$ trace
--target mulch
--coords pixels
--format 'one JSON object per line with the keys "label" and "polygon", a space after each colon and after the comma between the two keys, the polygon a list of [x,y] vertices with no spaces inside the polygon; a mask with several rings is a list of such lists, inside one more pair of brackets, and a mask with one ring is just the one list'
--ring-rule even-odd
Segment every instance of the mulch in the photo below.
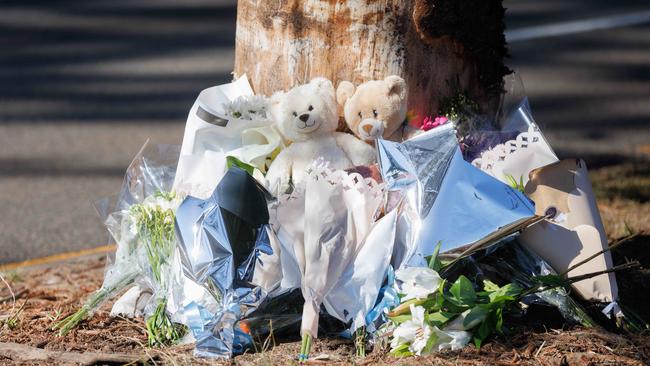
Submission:
{"label": "mulch", "polygon": [[[53,266],[23,270],[3,274],[17,296],[15,304],[6,287],[0,291],[0,315],[4,317],[19,312],[18,319],[11,327],[5,325],[0,332],[0,364],[102,364],[154,360],[158,363],[181,364],[207,362],[193,357],[191,344],[158,350],[146,347],[146,335],[142,319],[112,318],[108,316],[112,302],[105,303],[97,314],[64,337],[60,337],[49,329],[53,323],[77,310],[85,297],[100,286],[104,274],[105,258],[95,256]],[[312,363],[357,364],[389,364],[412,365],[420,364],[463,365],[491,364],[496,365],[644,365],[650,363],[650,335],[629,336],[611,333],[599,328],[575,328],[570,329],[523,330],[519,333],[497,338],[480,349],[469,346],[460,351],[397,360],[379,349],[364,359],[354,359],[354,346],[350,341],[336,338],[319,339],[314,345],[312,353],[318,360]],[[258,350],[235,358],[237,364],[293,364],[301,343],[295,340],[270,339],[259,341]]]}

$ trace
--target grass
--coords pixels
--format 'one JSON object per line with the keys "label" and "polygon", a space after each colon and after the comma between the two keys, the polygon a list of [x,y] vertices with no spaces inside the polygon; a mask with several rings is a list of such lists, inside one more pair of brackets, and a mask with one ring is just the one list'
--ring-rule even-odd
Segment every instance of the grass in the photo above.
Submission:
{"label": "grass", "polygon": [[0,276],[4,276],[3,277],[7,282],[12,283],[16,283],[21,282],[24,280],[23,279],[18,271],[14,270],[3,273],[0,273]]}

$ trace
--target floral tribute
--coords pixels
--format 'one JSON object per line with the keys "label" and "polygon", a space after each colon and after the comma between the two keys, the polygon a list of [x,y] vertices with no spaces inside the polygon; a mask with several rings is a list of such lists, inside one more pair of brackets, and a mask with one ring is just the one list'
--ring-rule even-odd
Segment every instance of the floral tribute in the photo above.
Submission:
{"label": "floral tribute", "polygon": [[[324,77],[269,96],[254,94],[246,77],[202,91],[188,114],[182,147],[146,144],[129,166],[117,202],[103,204],[104,222],[117,245],[114,261],[108,267],[103,285],[73,314],[52,326],[63,337],[116,295],[112,316],[143,317],[151,347],[165,347],[183,341],[194,342],[197,357],[229,358],[255,348],[255,340],[280,329],[302,335],[302,346],[297,361],[309,361],[314,339],[329,333],[354,339],[359,358],[369,350],[405,357],[483,345],[509,327],[512,316],[523,314],[531,304],[542,302],[555,307],[568,323],[594,324],[593,319],[570,296],[598,302],[605,314],[627,329],[641,329],[645,325],[620,311],[614,272],[639,264],[632,262],[614,268],[583,161],[558,159],[532,117],[525,98],[500,117],[487,117],[465,93],[446,98],[438,116],[425,118],[420,130],[406,130],[407,86],[398,75],[356,86],[346,81],[337,87]],[[354,134],[336,131],[341,117],[354,129]]]}

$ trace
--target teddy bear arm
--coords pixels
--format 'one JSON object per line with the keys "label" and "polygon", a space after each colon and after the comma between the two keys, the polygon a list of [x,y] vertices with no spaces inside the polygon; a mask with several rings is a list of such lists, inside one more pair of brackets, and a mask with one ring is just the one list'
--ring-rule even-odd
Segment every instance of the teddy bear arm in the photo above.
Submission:
{"label": "teddy bear arm", "polygon": [[374,148],[352,135],[345,133],[336,133],[336,141],[339,146],[345,153],[353,164],[354,166],[368,165],[375,162],[376,156]]}
{"label": "teddy bear arm", "polygon": [[284,192],[287,190],[290,181],[293,163],[293,156],[291,146],[281,151],[272,163],[265,177],[267,183],[267,187],[272,194],[279,194]]}

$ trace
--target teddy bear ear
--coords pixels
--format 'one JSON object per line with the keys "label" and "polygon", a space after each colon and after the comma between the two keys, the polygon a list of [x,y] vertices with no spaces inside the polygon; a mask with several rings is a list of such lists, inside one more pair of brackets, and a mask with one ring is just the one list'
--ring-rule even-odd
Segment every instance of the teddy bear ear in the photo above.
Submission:
{"label": "teddy bear ear", "polygon": [[405,98],[406,94],[406,83],[404,79],[396,75],[390,75],[383,80],[387,83],[388,89],[388,96],[393,95],[397,96],[401,99]]}
{"label": "teddy bear ear", "polygon": [[267,99],[268,107],[268,109],[271,115],[271,117],[275,119],[279,117],[280,113],[280,109],[282,100],[285,93],[281,91],[278,91],[273,94]]}
{"label": "teddy bear ear", "polygon": [[354,86],[351,82],[347,81],[341,81],[338,86],[336,92],[336,97],[337,101],[340,105],[344,105],[349,98],[351,98],[355,91],[355,87]]}
{"label": "teddy bear ear", "polygon": [[332,83],[329,79],[322,77],[317,77],[313,79],[312,79],[309,84],[311,84],[315,86],[319,89],[331,89],[333,92],[334,88]]}

